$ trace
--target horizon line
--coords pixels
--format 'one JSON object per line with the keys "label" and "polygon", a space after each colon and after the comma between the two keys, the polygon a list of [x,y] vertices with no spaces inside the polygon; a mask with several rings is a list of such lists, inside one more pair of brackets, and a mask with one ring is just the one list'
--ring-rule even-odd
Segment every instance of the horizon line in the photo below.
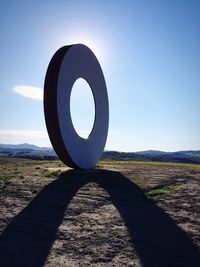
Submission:
{"label": "horizon line", "polygon": [[[200,151],[200,149],[187,149],[179,150],[169,151],[154,149],[141,150],[133,151],[124,151],[109,149],[104,149],[103,153],[104,152],[110,152],[127,153],[131,153],[146,152],[150,152],[150,151],[154,152],[158,151],[156,152],[171,153],[179,152],[194,151]],[[46,148],[54,150],[55,149],[51,146],[41,146],[30,143],[24,142],[26,143],[0,143],[0,145],[9,145],[7,146],[11,145],[13,146],[24,145],[28,145],[35,146],[39,148]]]}

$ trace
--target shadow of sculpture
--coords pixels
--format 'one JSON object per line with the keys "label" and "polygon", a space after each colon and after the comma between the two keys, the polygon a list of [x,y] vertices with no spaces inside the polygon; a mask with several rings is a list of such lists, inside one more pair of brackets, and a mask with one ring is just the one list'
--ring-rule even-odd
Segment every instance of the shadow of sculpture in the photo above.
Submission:
{"label": "shadow of sculpture", "polygon": [[140,188],[133,183],[119,172],[101,170],[85,171],[68,171],[60,175],[59,178],[43,188],[41,192],[14,218],[3,232],[0,238],[0,266],[7,267],[12,266],[44,266],[46,260],[53,244],[56,239],[56,234],[61,223],[68,206],[78,190],[89,182],[96,182],[108,192],[111,202],[118,210],[130,234],[132,243],[140,259],[142,266],[147,267],[170,267],[174,266],[185,267],[200,266],[200,257],[198,249],[195,247],[185,232],[179,228],[173,220],[159,207],[150,199],[146,198]]}

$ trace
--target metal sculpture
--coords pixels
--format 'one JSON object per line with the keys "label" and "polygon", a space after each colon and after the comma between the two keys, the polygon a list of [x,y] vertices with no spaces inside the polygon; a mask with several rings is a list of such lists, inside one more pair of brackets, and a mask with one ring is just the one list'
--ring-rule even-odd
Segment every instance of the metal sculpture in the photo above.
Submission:
{"label": "metal sculpture", "polygon": [[[72,168],[89,169],[95,166],[97,162],[101,157],[105,146],[108,131],[109,113],[107,89],[103,73],[100,65],[97,59],[91,50],[83,44],[77,44],[62,47],[55,53],[50,62],[46,74],[44,88],[44,107],[45,119],[48,132],[53,148],[61,160],[67,165]],[[95,105],[95,118],[92,130],[88,138],[84,139],[78,135],[74,128],[70,112],[70,96],[73,85],[78,78],[82,78],[86,80],[90,86],[93,94]]]}

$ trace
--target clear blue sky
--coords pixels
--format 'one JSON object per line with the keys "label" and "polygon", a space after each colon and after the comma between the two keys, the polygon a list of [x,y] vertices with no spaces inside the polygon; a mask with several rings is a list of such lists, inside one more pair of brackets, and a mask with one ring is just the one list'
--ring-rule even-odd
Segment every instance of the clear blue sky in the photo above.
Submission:
{"label": "clear blue sky", "polygon": [[[16,1],[2,1],[0,12],[0,34],[1,38],[0,51],[0,143],[22,143],[27,142],[42,146],[50,146],[46,131],[43,112],[43,105],[41,99],[34,99],[33,90],[39,94],[41,89],[33,88],[31,92],[27,86],[42,88],[48,64],[52,56],[61,46],[76,43],[83,43],[87,45],[93,50],[100,62],[104,73],[108,89],[110,108],[110,122],[108,139],[106,149],[125,151],[133,151],[155,149],[170,151],[192,149],[200,149],[200,4],[199,0],[166,0],[98,1],[75,1],[60,0],[26,1],[20,0]],[[77,95],[77,104],[74,108],[81,131],[87,130],[88,125],[87,114],[80,109],[93,103],[88,102],[88,93],[80,90]],[[23,96],[27,91],[30,97]],[[18,92],[15,86],[21,86]]]}

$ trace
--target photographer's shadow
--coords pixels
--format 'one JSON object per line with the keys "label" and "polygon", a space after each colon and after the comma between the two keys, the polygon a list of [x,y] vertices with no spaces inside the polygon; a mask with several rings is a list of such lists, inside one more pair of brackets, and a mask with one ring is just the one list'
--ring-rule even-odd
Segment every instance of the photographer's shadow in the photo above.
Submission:
{"label": "photographer's shadow", "polygon": [[89,182],[96,182],[107,191],[110,196],[110,200],[119,212],[130,234],[132,242],[141,262],[142,266],[147,267],[179,267],[187,267],[200,266],[200,257],[198,249],[195,247],[185,232],[181,230],[169,216],[150,199],[146,198],[142,190],[119,172],[103,170],[79,171],[74,171],[70,170],[60,175],[59,178],[43,188],[41,192],[14,218],[3,232],[0,238],[0,266],[6,267],[23,266],[44,266],[46,259],[55,240],[58,229],[63,220],[64,215],[68,206],[78,190]]}

